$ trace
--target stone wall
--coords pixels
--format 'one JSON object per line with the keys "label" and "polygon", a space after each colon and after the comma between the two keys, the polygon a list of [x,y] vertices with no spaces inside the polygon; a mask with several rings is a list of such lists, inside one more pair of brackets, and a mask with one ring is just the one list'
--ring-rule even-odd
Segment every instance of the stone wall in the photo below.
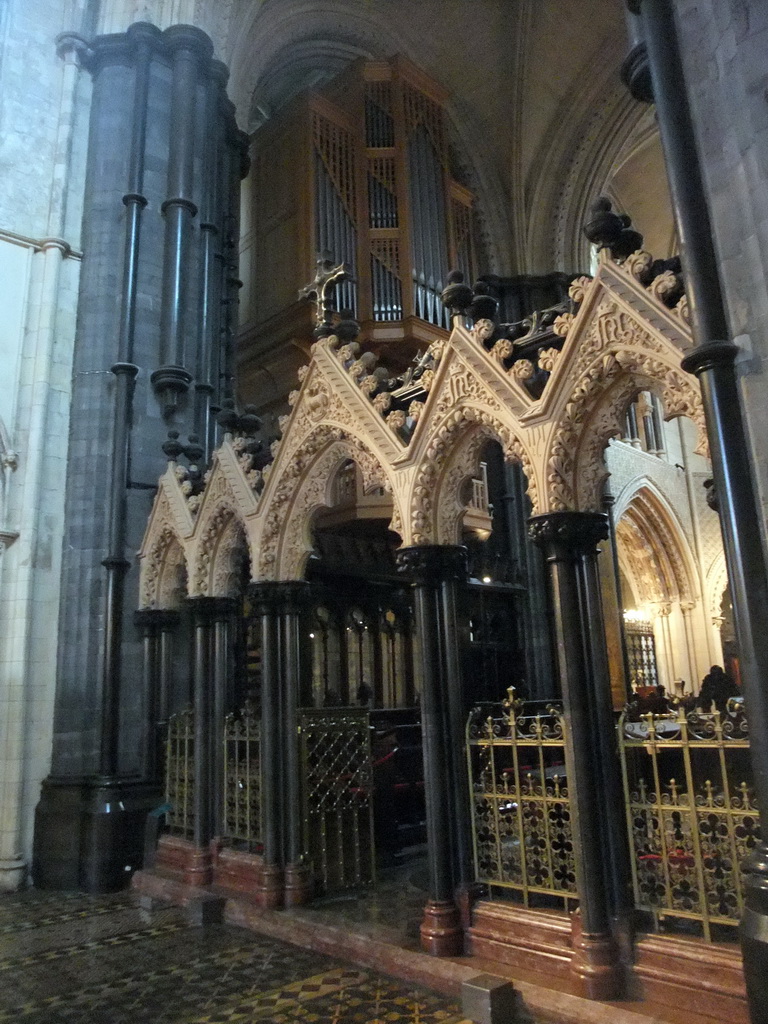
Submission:
{"label": "stone wall", "polygon": [[768,356],[768,56],[768,7],[763,0],[680,0],[677,5],[679,30],[684,53],[685,69],[696,127],[733,340],[743,348],[740,366],[743,403],[747,418],[752,461],[765,525],[768,514],[768,413],[766,367]]}
{"label": "stone wall", "polygon": [[50,762],[52,713],[55,677],[58,606],[71,371],[80,263],[79,236],[89,84],[79,72],[77,47],[70,40],[57,47],[56,34],[72,26],[67,22],[77,4],[68,11],[56,0],[6,0],[0,3],[0,236],[0,367],[0,438],[4,450],[0,502],[0,888],[13,888],[22,882],[32,842],[32,812]]}

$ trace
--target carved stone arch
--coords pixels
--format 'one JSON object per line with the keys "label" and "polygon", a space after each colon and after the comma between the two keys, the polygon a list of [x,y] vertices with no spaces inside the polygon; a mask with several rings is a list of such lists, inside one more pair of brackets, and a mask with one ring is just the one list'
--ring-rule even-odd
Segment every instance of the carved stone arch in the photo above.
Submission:
{"label": "carved stone arch", "polygon": [[350,459],[361,469],[365,493],[381,486],[392,495],[394,512],[391,528],[400,533],[402,518],[390,473],[378,457],[359,439],[337,426],[322,423],[297,447],[294,457],[283,467],[278,485],[270,497],[265,517],[258,557],[259,578],[287,580],[303,578],[307,558],[312,549],[311,525],[316,511],[332,504],[332,487],[337,470]]}
{"label": "carved stone arch", "polygon": [[415,474],[410,503],[410,544],[457,544],[458,527],[461,511],[459,496],[461,485],[476,467],[480,448],[486,440],[497,440],[501,446],[506,460],[520,462],[529,480],[529,497],[536,508],[536,481],[532,459],[522,442],[489,410],[473,405],[461,404],[439,421],[424,449],[423,455]]}
{"label": "carved stone arch", "polygon": [[230,495],[224,495],[214,505],[207,501],[204,513],[198,527],[190,585],[191,596],[234,597],[239,594],[242,582],[243,564],[248,558],[248,546],[245,529],[235,504]]}
{"label": "carved stone arch", "polygon": [[647,602],[656,601],[695,601],[698,597],[693,560],[685,535],[674,513],[658,490],[648,481],[640,481],[629,501],[623,502],[624,508],[617,516],[616,532],[620,550],[624,550],[627,559],[632,568],[632,573]]}
{"label": "carved stone arch", "polygon": [[652,390],[663,400],[665,420],[681,415],[689,416],[696,425],[699,440],[695,451],[706,456],[708,452],[703,406],[697,381],[679,368],[680,352],[672,352],[670,343],[660,341],[632,317],[607,303],[599,307],[592,322],[579,340],[579,353],[567,399],[552,438],[547,464],[547,497],[551,510],[599,511],[601,507],[602,486],[606,477],[604,451],[609,439],[622,434],[624,414],[634,393],[644,390]]}
{"label": "carved stone arch", "polygon": [[180,604],[187,591],[187,566],[184,546],[170,523],[165,523],[157,532],[148,551],[143,555],[140,577],[140,608],[145,609],[173,609]]}
{"label": "carved stone arch", "polygon": [[162,476],[139,554],[140,566],[139,589],[139,607],[147,609],[173,608],[187,591],[189,577],[188,539],[192,529],[192,524],[176,479],[171,471]]}

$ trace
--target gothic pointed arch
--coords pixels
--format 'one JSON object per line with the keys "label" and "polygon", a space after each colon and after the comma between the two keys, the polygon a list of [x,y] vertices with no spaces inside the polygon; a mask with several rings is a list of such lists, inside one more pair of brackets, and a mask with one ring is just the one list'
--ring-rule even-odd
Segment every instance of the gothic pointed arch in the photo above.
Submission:
{"label": "gothic pointed arch", "polygon": [[676,296],[678,285],[671,272],[650,279],[651,255],[638,251],[621,266],[609,261],[602,263],[594,280],[580,277],[571,285],[570,296],[579,306],[578,313],[561,316],[556,329],[566,339],[561,352],[552,354],[552,373],[540,402],[550,424],[546,460],[547,506],[552,510],[598,511],[601,507],[602,485],[607,475],[602,454],[610,438],[621,434],[624,415],[632,396],[643,389],[658,393],[667,419],[681,415],[689,416],[696,425],[699,438],[696,453],[708,454],[703,408],[698,382],[680,368],[680,361],[691,342],[684,296],[670,309],[663,299]]}
{"label": "gothic pointed arch", "polygon": [[278,484],[269,494],[259,541],[258,574],[259,579],[302,579],[307,559],[312,549],[312,521],[317,511],[332,504],[332,485],[339,468],[350,460],[361,469],[364,492],[380,487],[393,495],[392,531],[400,533],[402,519],[390,475],[375,453],[361,440],[336,425],[320,423],[309,435],[302,438],[298,454],[282,465]]}
{"label": "gothic pointed arch", "polygon": [[166,472],[161,478],[139,554],[140,568],[140,608],[161,609],[174,607],[178,602],[186,584],[190,543],[194,528],[194,522],[182,487],[186,473],[183,468],[171,462]]}
{"label": "gothic pointed arch", "polygon": [[190,596],[229,597],[236,596],[239,591],[244,563],[248,558],[247,530],[244,522],[242,496],[233,488],[221,457],[216,463],[207,484],[199,509],[191,555]]}
{"label": "gothic pointed arch", "polygon": [[634,485],[631,495],[621,495],[617,510],[616,532],[619,548],[619,556],[645,604],[674,601],[695,602],[698,597],[693,559],[684,531],[668,503],[654,485],[648,479],[642,479]]}
{"label": "gothic pointed arch", "polygon": [[463,405],[453,410],[440,424],[431,438],[415,474],[411,505],[411,543],[416,544],[431,543],[453,545],[461,542],[461,518],[466,509],[461,497],[465,482],[477,474],[481,450],[488,441],[493,440],[499,443],[507,460],[520,462],[530,468],[532,464],[527,452],[508,427],[489,412],[469,405]]}

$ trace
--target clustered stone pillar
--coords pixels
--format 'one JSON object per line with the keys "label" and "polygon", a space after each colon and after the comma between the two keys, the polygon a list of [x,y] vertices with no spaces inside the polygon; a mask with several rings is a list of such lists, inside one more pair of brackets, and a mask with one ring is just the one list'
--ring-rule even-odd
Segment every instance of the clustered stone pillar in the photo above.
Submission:
{"label": "clustered stone pillar", "polygon": [[459,955],[463,950],[463,930],[457,902],[466,890],[469,879],[469,803],[464,754],[464,707],[458,634],[457,591],[459,583],[467,578],[466,548],[428,545],[401,549],[397,553],[398,570],[412,582],[422,678],[421,711],[427,820],[429,895],[420,930],[422,948],[435,956]]}
{"label": "clustered stone pillar", "polygon": [[262,658],[261,725],[262,732],[261,747],[263,845],[264,849],[261,884],[257,894],[261,905],[270,908],[301,905],[309,900],[311,882],[308,865],[304,863],[301,811],[298,716],[300,669],[300,628],[302,613],[309,599],[310,585],[301,581],[269,581],[249,585],[249,597],[254,613],[260,620]]}
{"label": "clustered stone pillar", "polygon": [[585,996],[607,1000],[621,995],[622,974],[612,930],[616,919],[626,905],[626,855],[623,838],[625,831],[621,813],[622,801],[616,733],[613,720],[597,557],[598,543],[608,537],[609,525],[605,514],[564,511],[532,517],[529,521],[530,536],[543,549],[550,577],[559,672],[566,725],[566,766],[572,822],[579,909],[575,922],[573,971]]}
{"label": "clustered stone pillar", "polygon": [[51,774],[44,782],[36,816],[33,878],[38,887],[99,891],[123,887],[142,858],[143,822],[160,799],[149,756],[145,775],[147,693],[124,685],[125,667],[142,659],[142,628],[132,621],[138,602],[138,564],[132,553],[138,548],[164,461],[161,448],[170,427],[191,437],[187,451],[209,450],[215,441],[212,411],[231,393],[232,349],[237,312],[238,185],[247,168],[247,137],[238,130],[226,91],[227,69],[213,58],[212,40],[195,26],[175,26],[163,31],[151,24],[135,23],[125,33],[97,36],[85,50],[84,64],[93,79],[81,245],[87,254],[81,273],[74,358],[63,541],[58,664]]}

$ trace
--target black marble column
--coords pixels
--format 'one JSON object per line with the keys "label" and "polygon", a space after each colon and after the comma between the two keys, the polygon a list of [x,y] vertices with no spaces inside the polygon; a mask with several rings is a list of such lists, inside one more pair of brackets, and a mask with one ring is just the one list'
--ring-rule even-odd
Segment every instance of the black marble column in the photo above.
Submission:
{"label": "black marble column", "polygon": [[527,534],[527,523],[530,507],[527,497],[525,475],[519,463],[505,463],[503,503],[510,555],[517,562],[521,584],[525,587],[524,599],[519,604],[525,660],[526,695],[532,699],[551,699],[555,697],[550,633],[547,611],[546,585],[541,553],[531,542]]}
{"label": "black marble column", "polygon": [[144,757],[144,774],[148,780],[162,786],[163,750],[170,711],[171,664],[173,636],[180,622],[180,614],[174,610],[143,609],[135,613],[134,622],[142,636],[143,658],[143,689],[146,696],[146,733]]}
{"label": "black marble column", "polygon": [[646,46],[652,87],[681,252],[681,258],[696,345],[684,358],[682,367],[698,377],[701,387],[740,656],[741,676],[750,734],[750,747],[756,802],[760,811],[762,840],[745,863],[745,908],[740,928],[750,1016],[754,1024],[768,1024],[768,787],[768,566],[763,545],[764,522],[751,473],[748,437],[741,407],[735,361],[740,349],[731,340],[703,174],[697,148],[697,131],[691,113],[673,5],[664,0],[630,0],[628,6],[639,17]]}
{"label": "black marble column", "polygon": [[212,609],[212,617],[210,643],[210,675],[212,692],[211,727],[209,746],[212,777],[211,782],[211,817],[213,836],[220,836],[223,822],[224,778],[224,750],[223,741],[225,720],[228,712],[234,710],[232,705],[234,690],[234,657],[233,644],[238,603],[237,599],[219,597]]}
{"label": "black marble column", "polygon": [[280,616],[279,633],[281,664],[282,773],[284,782],[285,872],[285,906],[296,906],[307,902],[311,895],[311,880],[308,867],[303,860],[304,848],[302,830],[302,798],[300,772],[298,714],[301,674],[300,646],[300,629],[303,610],[309,604],[310,589],[307,583],[300,581],[286,581],[279,585]]}
{"label": "black marble column", "polygon": [[[200,372],[207,404],[217,398],[218,370],[207,372],[217,357],[224,320],[231,335],[237,302],[222,303],[221,275],[201,270],[211,252],[192,209],[206,209],[206,235],[227,238],[228,275],[236,278],[239,182],[244,142],[225,92],[226,77],[204,32],[186,25],[161,30],[138,22],[125,32],[92,38],[84,63],[93,78],[82,230],[83,259],[74,352],[63,542],[57,680],[51,774],[44,783],[37,811],[33,877],[38,886],[96,890],[121,888],[141,862],[143,822],[160,797],[156,787],[146,783],[144,755],[150,745],[143,687],[125,684],[130,666],[141,662],[143,640],[132,615],[138,604],[139,565],[133,554],[140,546],[159,475],[166,469],[161,447],[169,428],[163,417],[174,398],[173,427],[186,434],[196,433],[195,407],[183,396],[191,374]],[[184,373],[155,379],[161,402],[155,402],[149,380],[152,370],[179,364]],[[206,301],[206,329],[198,352],[193,346],[203,295]]]}
{"label": "black marble column", "polygon": [[621,904],[625,903],[626,865],[621,844],[625,830],[621,815],[622,800],[617,743],[611,704],[610,687],[597,560],[599,542],[608,538],[608,519],[603,513],[554,512],[529,519],[530,536],[543,550],[550,577],[559,672],[566,724],[566,765],[574,846],[580,919],[571,967],[584,994],[591,998],[616,998],[621,991],[621,972],[611,926]]}
{"label": "black marble column", "polygon": [[258,897],[261,904],[270,909],[283,906],[283,882],[284,852],[282,819],[283,811],[282,745],[280,737],[281,719],[281,702],[279,610],[274,581],[249,585],[248,594],[253,616],[260,622],[261,668],[260,718],[261,722],[261,777],[263,864],[261,886]]}
{"label": "black marble column", "polygon": [[309,598],[309,585],[302,581],[269,581],[249,585],[249,598],[255,615],[260,618],[262,673],[261,698],[261,761],[262,779],[264,867],[259,900],[266,907],[292,906],[307,902],[310,896],[309,867],[303,863],[303,843],[301,813],[301,785],[298,741],[298,708],[301,672],[300,651],[300,630],[302,613]]}
{"label": "black marble column", "polygon": [[463,950],[463,931],[456,902],[457,890],[469,882],[469,801],[464,754],[464,707],[460,661],[458,649],[457,588],[467,577],[467,555],[464,547],[421,546],[401,549],[397,553],[397,570],[412,582],[416,629],[419,641],[422,680],[421,711],[427,820],[429,895],[420,930],[422,948],[433,955],[444,956],[459,955]]}

